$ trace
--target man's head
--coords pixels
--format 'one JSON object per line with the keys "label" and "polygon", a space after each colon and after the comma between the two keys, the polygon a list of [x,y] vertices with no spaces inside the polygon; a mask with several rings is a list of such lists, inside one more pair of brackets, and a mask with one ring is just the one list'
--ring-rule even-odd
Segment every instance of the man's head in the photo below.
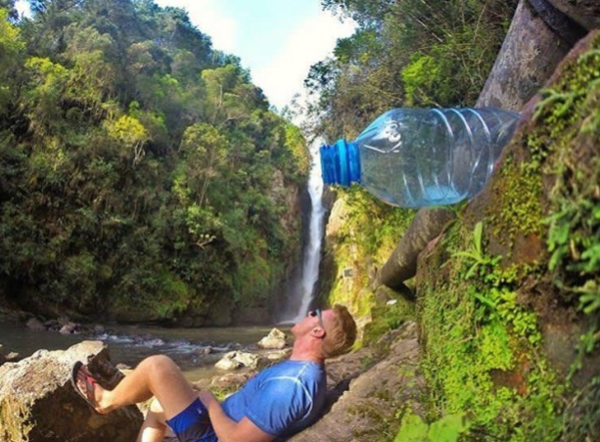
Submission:
{"label": "man's head", "polygon": [[322,356],[326,358],[334,357],[349,351],[355,342],[357,331],[356,323],[346,307],[338,304],[331,309],[322,311],[318,309],[310,311],[305,319],[294,326],[292,331],[297,337],[304,335],[309,336],[318,341],[320,345]]}
{"label": "man's head", "polygon": [[330,311],[334,315],[329,315],[323,320],[325,328],[325,337],[323,343],[323,352],[325,357],[328,358],[340,355],[349,351],[355,343],[357,332],[356,324],[352,316],[346,307],[338,304],[336,304]]}

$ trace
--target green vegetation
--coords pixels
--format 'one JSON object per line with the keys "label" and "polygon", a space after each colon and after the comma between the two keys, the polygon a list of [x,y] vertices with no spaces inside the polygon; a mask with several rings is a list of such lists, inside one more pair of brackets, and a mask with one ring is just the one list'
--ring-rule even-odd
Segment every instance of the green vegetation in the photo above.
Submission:
{"label": "green vegetation", "polygon": [[469,244],[464,251],[461,238],[466,237],[459,224],[455,225],[443,245],[452,257],[448,276],[428,285],[419,295],[420,321],[426,333],[423,367],[430,384],[433,419],[450,414],[462,413],[469,425],[468,435],[479,440],[527,441],[532,440],[555,440],[560,430],[560,420],[556,414],[560,389],[555,383],[553,375],[540,353],[541,335],[537,325],[536,315],[517,302],[518,277],[513,266],[505,270],[500,265],[500,259],[486,256],[482,242],[482,224],[478,223]]}
{"label": "green vegetation", "polygon": [[461,434],[466,429],[461,415],[449,415],[429,425],[425,423],[419,416],[412,414],[408,414],[402,420],[401,430],[396,437],[395,442],[456,442]]}
{"label": "green vegetation", "polygon": [[[599,378],[588,378],[598,359],[600,332],[600,218],[599,165],[600,43],[595,41],[592,49],[561,69],[561,77],[543,94],[532,121],[508,151],[481,204],[457,207],[457,219],[434,249],[421,255],[416,282],[416,312],[423,355],[420,369],[429,383],[425,410],[397,410],[400,428],[395,441],[569,441],[595,440],[600,433]],[[356,19],[360,25],[354,36],[340,42],[333,58],[314,65],[306,84],[322,97],[313,110],[325,116],[319,129],[329,138],[353,137],[380,113],[395,106],[456,106],[473,104],[493,63],[516,3],[484,2],[439,2],[419,1],[393,2],[381,0],[322,0],[325,7]],[[395,244],[410,221],[396,221],[397,229],[386,241],[369,232],[382,227],[370,220],[374,208],[355,198],[355,191],[339,192],[346,205],[332,247],[338,276],[346,266],[355,269],[354,279],[337,278],[329,297],[355,303],[355,311],[371,315],[372,321],[365,330],[363,344],[374,345],[383,334],[412,316],[403,305],[378,305],[370,289],[367,274],[386,260],[390,253],[382,244]],[[566,369],[548,355],[548,327],[568,323],[583,326],[578,358]],[[360,262],[351,262],[352,250],[364,254]],[[572,357],[567,350],[561,356],[568,367]]]}
{"label": "green vegetation", "polygon": [[[363,287],[369,287],[369,271],[375,266],[382,265],[394,249],[398,239],[410,224],[416,211],[393,208],[375,199],[358,186],[354,186],[348,191],[344,191],[344,196],[339,200],[334,210],[341,221],[339,229],[331,233],[331,242],[335,247],[327,253],[333,261],[332,281],[329,281],[328,302],[352,305],[357,316],[369,315],[375,304],[373,293]],[[402,302],[398,306],[398,313],[390,313],[391,316],[404,316],[409,313]],[[391,318],[383,321],[394,323],[398,326],[402,323]]]}
{"label": "green vegetation", "polygon": [[358,24],[358,30],[350,37],[339,41],[332,57],[313,66],[305,83],[312,92],[319,93],[319,101],[312,110],[321,117],[318,130],[328,139],[353,138],[371,121],[380,114],[394,107],[409,106],[421,107],[470,105],[475,102],[492,67],[517,4],[514,0],[502,2],[492,0],[474,1],[451,0],[442,2],[431,0],[321,0],[322,6],[344,17],[352,17]]}
{"label": "green vegetation", "polygon": [[[195,324],[228,323],[233,306],[263,306],[297,257],[300,241],[299,217],[289,216],[289,194],[305,181],[309,161],[300,130],[273,112],[236,57],[212,50],[210,38],[192,26],[184,10],[158,7],[149,0],[32,1],[34,18],[17,21],[10,0],[0,12],[0,294],[31,309],[110,315],[118,319],[170,321],[185,317]],[[348,304],[357,316],[371,319],[361,345],[376,345],[384,334],[412,318],[419,322],[422,361],[418,371],[424,373],[429,388],[420,412],[392,402],[396,421],[381,418],[381,411],[366,405],[355,412],[379,417],[376,432],[365,428],[359,437],[384,441],[581,441],[594,439],[600,432],[600,378],[584,378],[591,358],[598,357],[600,338],[600,161],[596,150],[600,142],[600,41],[594,41],[593,48],[562,69],[560,79],[543,92],[532,122],[510,147],[478,213],[469,204],[456,207],[457,217],[436,247],[420,256],[418,280],[408,282],[417,293],[416,305],[398,296],[390,306],[369,288],[376,270],[387,260],[415,213],[385,205],[356,187],[338,193],[325,259],[329,279],[323,282],[324,302]],[[320,97],[308,116],[322,116],[314,131],[328,138],[353,137],[383,111],[400,106],[472,106],[494,62],[517,1],[321,0],[324,7],[359,22],[355,35],[339,41],[333,57],[314,65],[305,84]],[[567,373],[558,371],[546,354],[544,322],[568,313],[584,326],[576,357]]]}
{"label": "green vegetation", "polygon": [[309,159],[305,141],[298,129],[269,109],[269,104],[236,57],[212,50],[210,38],[194,27],[183,9],[159,7],[149,0],[30,1],[34,17],[16,20],[12,1],[0,9],[0,257],[0,292],[28,309],[50,314],[62,311],[95,315],[104,314],[121,320],[172,321],[184,317],[193,318],[191,323],[228,323],[233,306],[266,306],[289,268],[297,263],[300,245],[300,218],[291,213],[290,201],[307,178]]}

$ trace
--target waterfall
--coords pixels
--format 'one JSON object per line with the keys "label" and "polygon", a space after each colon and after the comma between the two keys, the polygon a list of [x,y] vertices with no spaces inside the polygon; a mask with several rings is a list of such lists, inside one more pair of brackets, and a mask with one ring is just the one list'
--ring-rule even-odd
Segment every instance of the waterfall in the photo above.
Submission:
{"label": "waterfall", "polygon": [[311,208],[309,227],[309,240],[304,251],[303,264],[300,281],[298,285],[294,287],[281,316],[280,323],[296,323],[306,315],[312,301],[315,284],[318,280],[321,251],[321,245],[323,233],[323,218],[325,210],[322,203],[323,183],[321,173],[321,165],[319,155],[319,148],[322,143],[322,139],[317,139],[311,144],[310,151],[312,161],[308,183],[308,191],[310,196]]}

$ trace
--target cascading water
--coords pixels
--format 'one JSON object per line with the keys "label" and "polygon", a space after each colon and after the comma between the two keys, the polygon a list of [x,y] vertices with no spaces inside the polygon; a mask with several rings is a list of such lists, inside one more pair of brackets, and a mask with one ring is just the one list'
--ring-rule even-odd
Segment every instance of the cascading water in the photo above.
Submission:
{"label": "cascading water", "polygon": [[295,323],[302,319],[309,309],[313,296],[314,288],[319,276],[319,270],[323,229],[323,222],[324,210],[322,202],[323,184],[321,173],[321,165],[319,157],[319,147],[323,144],[321,139],[316,139],[312,144],[310,150],[312,161],[308,184],[308,189],[311,202],[311,210],[309,226],[309,240],[304,252],[303,265],[300,283],[294,287],[281,316],[279,323]]}

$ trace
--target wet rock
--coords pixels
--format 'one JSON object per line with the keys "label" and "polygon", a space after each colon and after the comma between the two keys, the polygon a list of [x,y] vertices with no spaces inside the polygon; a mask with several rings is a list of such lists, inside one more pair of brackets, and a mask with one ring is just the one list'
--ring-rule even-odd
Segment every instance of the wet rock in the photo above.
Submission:
{"label": "wet rock", "polygon": [[268,335],[260,340],[257,344],[260,348],[267,349],[283,349],[286,345],[286,337],[285,333],[280,330],[276,328],[273,328]]}
{"label": "wet rock", "polygon": [[76,329],[77,329],[77,325],[73,323],[71,323],[63,325],[59,331],[59,333],[64,334],[71,334],[75,333]]}
{"label": "wet rock", "polygon": [[106,348],[103,343],[96,341],[86,341],[71,347],[65,351],[53,351],[39,350],[30,357],[16,363],[5,363],[0,368],[0,440],[14,442],[70,441],[84,440],[88,442],[127,442],[134,440],[142,421],[142,415],[136,407],[127,407],[106,415],[100,415],[93,411],[87,404],[74,390],[70,381],[72,367],[77,360],[88,363],[91,371],[105,388],[113,388],[123,376],[111,363]]}
{"label": "wet rock", "polygon": [[46,328],[43,323],[36,318],[30,318],[26,323],[26,327],[32,330],[43,331],[41,330],[46,330]]}
{"label": "wet rock", "polygon": [[213,348],[210,346],[204,346],[206,347],[202,347],[196,350],[196,355],[201,356],[205,356],[209,355],[213,353]]}

